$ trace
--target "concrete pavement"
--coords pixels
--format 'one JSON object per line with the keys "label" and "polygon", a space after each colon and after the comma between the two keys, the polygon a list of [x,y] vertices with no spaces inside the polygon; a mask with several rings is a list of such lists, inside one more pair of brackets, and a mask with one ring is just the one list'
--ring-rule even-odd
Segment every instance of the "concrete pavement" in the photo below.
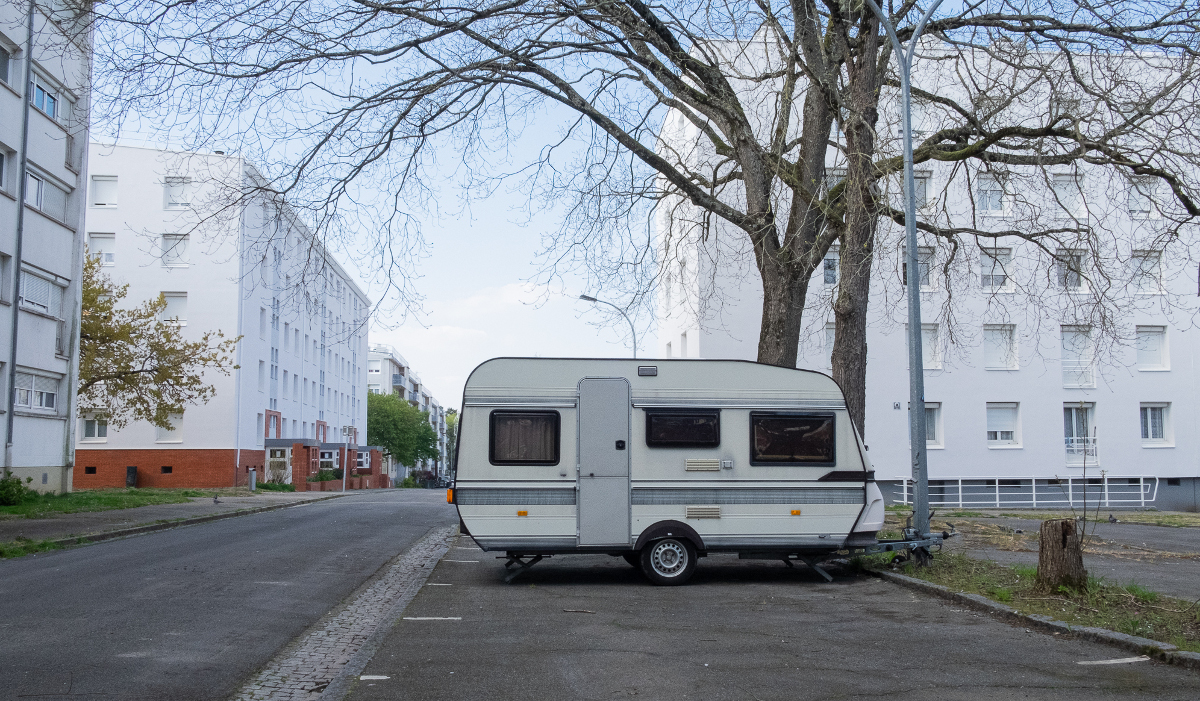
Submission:
{"label": "concrete pavement", "polygon": [[653,587],[621,559],[602,556],[557,556],[536,566],[511,585],[502,584],[503,567],[493,554],[480,551],[464,536],[443,559],[362,674],[381,678],[359,680],[349,698],[356,700],[410,698],[428,700],[621,699],[829,699],[881,697],[930,701],[1145,699],[1179,701],[1196,699],[1200,673],[1152,662],[1081,665],[1130,655],[1103,645],[1030,632],[869,577],[840,576],[830,585],[806,569],[716,555],[702,560],[689,586]]}
{"label": "concrete pavement", "polygon": [[366,583],[383,566],[431,530],[456,523],[454,509],[444,503],[444,492],[429,490],[369,490],[334,500],[0,562],[0,695],[7,697],[35,696],[42,699],[101,697],[128,699],[225,699],[291,642]]}

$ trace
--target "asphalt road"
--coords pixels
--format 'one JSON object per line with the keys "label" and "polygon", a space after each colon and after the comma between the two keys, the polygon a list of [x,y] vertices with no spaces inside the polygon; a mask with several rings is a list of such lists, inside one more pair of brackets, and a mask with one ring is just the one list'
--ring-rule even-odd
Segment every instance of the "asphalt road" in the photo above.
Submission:
{"label": "asphalt road", "polygon": [[17,698],[224,699],[285,645],[367,581],[379,568],[435,527],[454,523],[458,518],[439,490],[373,490],[347,497],[46,554],[0,562],[0,698]]}
{"label": "asphalt road", "polygon": [[1029,632],[870,577],[838,576],[833,584],[824,584],[808,569],[718,555],[702,560],[691,583],[682,587],[653,587],[620,559],[601,556],[557,556],[536,566],[511,585],[502,584],[503,567],[491,554],[472,550],[469,538],[462,538],[435,570],[400,620],[362,673],[388,679],[359,680],[349,697],[355,701],[403,698],[456,701],[543,698],[606,701],[629,698],[652,699],[808,700],[882,698],[918,701],[981,701],[1031,699],[1050,701],[1119,700],[1196,701],[1200,672],[1146,661],[1123,664],[1078,664],[1131,657],[1133,653],[1099,644]]}

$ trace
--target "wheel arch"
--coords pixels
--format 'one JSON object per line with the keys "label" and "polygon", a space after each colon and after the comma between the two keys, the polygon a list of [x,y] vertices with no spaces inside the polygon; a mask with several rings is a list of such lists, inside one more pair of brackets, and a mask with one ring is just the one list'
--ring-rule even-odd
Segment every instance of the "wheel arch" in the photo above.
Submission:
{"label": "wheel arch", "polygon": [[668,537],[685,538],[690,541],[697,551],[705,550],[703,539],[693,528],[682,522],[671,520],[658,522],[647,528],[640,534],[633,548],[639,551],[649,542]]}

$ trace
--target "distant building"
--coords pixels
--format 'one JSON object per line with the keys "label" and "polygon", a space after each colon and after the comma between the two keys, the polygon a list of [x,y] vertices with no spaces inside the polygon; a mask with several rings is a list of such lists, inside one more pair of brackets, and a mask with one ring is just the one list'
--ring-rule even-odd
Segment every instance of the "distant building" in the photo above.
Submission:
{"label": "distant building", "polygon": [[[0,167],[0,395],[6,399],[0,405],[7,445],[3,465],[38,491],[69,492],[72,483],[74,391],[77,379],[83,205],[90,84],[90,33],[77,24],[73,4],[54,3],[51,10],[38,3],[31,19],[28,2],[0,3]],[[24,126],[28,126],[28,149],[22,152]],[[32,19],[33,36],[31,52],[27,33]]]}
{"label": "distant building", "polygon": [[283,451],[294,438],[319,451],[320,468],[336,469],[357,461],[352,452],[365,438],[369,299],[290,208],[260,194],[242,195],[264,182],[252,164],[237,156],[92,144],[89,168],[92,190],[87,219],[88,251],[102,257],[104,269],[116,282],[129,284],[127,303],[135,304],[162,294],[167,298],[166,320],[184,327],[184,338],[195,338],[206,331],[221,330],[229,337],[241,336],[236,361],[240,369],[227,376],[210,374],[217,395],[204,406],[190,406],[172,419],[173,431],[138,422],[118,431],[106,425],[103,416],[80,406],[75,483],[79,488],[126,485],[126,470],[136,466],[138,486],[226,486],[246,484],[249,470],[256,469],[259,481],[292,479],[281,454],[268,470],[267,448]]}
{"label": "distant building", "polygon": [[390,461],[388,473],[393,481],[402,480],[413,471],[427,470],[442,478],[448,477],[448,469],[446,437],[447,430],[445,410],[422,383],[419,375],[395,348],[384,344],[373,344],[370,349],[368,369],[368,391],[372,393],[394,393],[429,415],[430,423],[438,437],[439,458],[431,461],[421,461],[411,469]]}

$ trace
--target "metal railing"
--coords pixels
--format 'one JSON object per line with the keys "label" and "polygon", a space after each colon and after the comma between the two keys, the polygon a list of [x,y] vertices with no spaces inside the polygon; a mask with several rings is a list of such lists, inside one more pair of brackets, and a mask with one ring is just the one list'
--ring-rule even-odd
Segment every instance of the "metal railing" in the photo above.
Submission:
{"label": "metal railing", "polygon": [[[1037,478],[1033,477],[999,478],[962,477],[930,479],[930,507],[983,508],[1004,508],[1027,507],[1033,508],[1092,507],[1144,507],[1153,503],[1157,496],[1158,478],[1145,476],[1115,476],[1103,474],[1099,477],[1072,476],[1057,478]],[[902,481],[901,503],[911,504],[913,488],[912,479]]]}
{"label": "metal railing", "polygon": [[1085,464],[1098,465],[1097,438],[1093,437],[1065,437],[1066,462],[1070,465],[1081,465]]}

